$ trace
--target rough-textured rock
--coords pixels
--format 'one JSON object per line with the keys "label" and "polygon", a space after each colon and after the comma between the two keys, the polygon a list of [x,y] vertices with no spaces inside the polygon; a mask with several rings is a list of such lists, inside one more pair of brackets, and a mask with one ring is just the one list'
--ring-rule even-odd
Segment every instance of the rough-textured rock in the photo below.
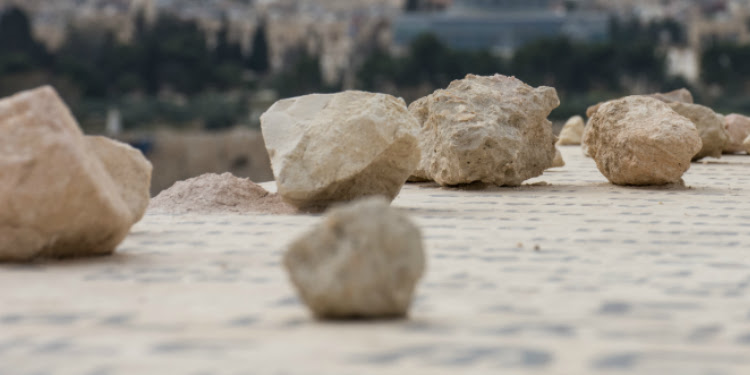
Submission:
{"label": "rough-textured rock", "polygon": [[724,150],[725,153],[736,153],[746,151],[743,142],[750,134],[750,117],[737,114],[731,114],[724,117],[724,121],[725,129],[729,137],[727,144]]}
{"label": "rough-textured rock", "polygon": [[557,145],[580,145],[582,141],[583,134],[585,126],[583,118],[580,116],[573,116],[565,123],[562,129],[558,138]]}
{"label": "rough-textured rock", "polygon": [[667,104],[677,113],[687,118],[694,123],[702,140],[702,147],[692,159],[697,160],[709,156],[719,158],[729,141],[729,137],[724,127],[724,121],[722,117],[709,108],[701,105],[677,102]]}
{"label": "rough-textured rock", "polygon": [[261,186],[245,178],[239,178],[228,172],[221,174],[206,174],[183,181],[178,181],[171,187],[162,191],[159,195],[152,199],[149,208],[149,213],[178,214],[191,213],[198,214],[213,214],[236,213],[242,214],[257,213],[282,214],[292,214],[296,212],[295,208],[283,202],[280,196],[269,192]]}
{"label": "rough-textured rock", "polygon": [[122,197],[120,190],[98,157],[88,148],[84,137],[67,107],[51,87],[23,92],[0,101],[0,261],[21,261],[41,257],[63,257],[108,254],[124,239],[136,218]]}
{"label": "rough-textured rock", "polygon": [[552,164],[550,168],[558,168],[563,167],[565,166],[565,162],[560,151],[556,148],[555,156],[553,160]]}
{"label": "rough-textured rock", "polygon": [[320,224],[293,242],[284,257],[284,264],[302,300],[318,318],[383,318],[400,317],[406,315],[417,283],[424,271],[425,261],[420,230],[405,215],[390,207],[387,201],[380,197],[364,199],[348,205],[331,209]]}
{"label": "rough-textured rock", "polygon": [[366,196],[381,195],[393,200],[419,161],[420,153],[417,140],[418,124],[409,113],[403,100],[388,95],[351,91],[334,94],[316,94],[281,100],[277,102],[261,116],[262,130],[271,161],[279,193],[285,201],[301,209],[324,207],[332,203],[347,201]]}
{"label": "rough-textured rock", "polygon": [[694,100],[692,95],[690,91],[684,88],[665,93],[656,93],[649,95],[649,96],[662,101],[666,103],[673,103],[677,102],[689,104],[693,104]]}
{"label": "rough-textured rock", "polygon": [[411,104],[409,110],[421,124],[420,143],[423,157],[411,180],[433,180],[442,185],[457,185],[480,182],[504,186],[518,186],[527,179],[538,176],[551,165],[555,152],[554,144],[555,140],[547,115],[560,104],[556,91],[548,87],[533,88],[513,77],[467,75],[465,79],[453,81],[447,89],[440,90]]}
{"label": "rough-textured rock", "polygon": [[[659,100],[665,103],[680,103],[693,104],[694,100],[692,95],[690,91],[684,88],[682,88],[670,92],[664,93],[656,93],[645,95]],[[591,118],[601,105],[607,102],[601,102],[587,108],[586,114],[588,118]]]}
{"label": "rough-textured rock", "polygon": [[150,201],[150,184],[152,172],[152,165],[143,155],[140,151],[124,143],[100,136],[84,136],[87,146],[101,161],[118,189],[122,198],[129,208],[134,221],[139,221],[145,213]]}
{"label": "rough-textured rock", "polygon": [[630,96],[603,104],[592,117],[584,141],[602,174],[615,184],[622,185],[661,185],[680,182],[682,174],[689,169],[691,159],[701,148],[701,140],[695,125],[689,120],[673,111],[666,103],[646,96]]}

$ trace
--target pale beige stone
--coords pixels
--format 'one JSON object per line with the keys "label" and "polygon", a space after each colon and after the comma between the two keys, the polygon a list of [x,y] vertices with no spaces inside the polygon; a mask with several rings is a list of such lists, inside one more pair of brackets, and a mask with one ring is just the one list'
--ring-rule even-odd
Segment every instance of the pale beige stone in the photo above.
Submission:
{"label": "pale beige stone", "polygon": [[420,154],[417,141],[418,123],[409,113],[403,100],[389,95],[354,91],[333,94],[315,94],[277,101],[261,118],[263,135],[269,154],[279,193],[285,201],[301,209],[324,207],[336,202],[343,202],[366,196],[381,195],[393,200],[419,161]]}
{"label": "pale beige stone", "polygon": [[67,107],[52,88],[45,87],[28,91],[0,100],[0,261],[22,261],[40,257],[61,257],[110,254],[123,239],[136,219],[120,195],[120,191],[101,162],[87,147],[84,137]]}
{"label": "pale beige stone", "polygon": [[555,140],[547,115],[560,104],[555,89],[548,87],[533,88],[513,77],[467,75],[465,79],[453,81],[447,89],[442,89],[411,104],[409,110],[421,124],[420,145],[422,156],[419,166],[412,176],[412,180],[432,180],[442,185],[458,185],[480,182],[502,186],[519,186],[523,181],[541,174],[551,165],[555,154],[554,144]]}
{"label": "pale beige stone", "polygon": [[583,134],[585,126],[583,118],[580,116],[573,116],[565,123],[562,129],[558,138],[557,145],[580,145],[582,141]]}
{"label": "pale beige stone", "polygon": [[406,316],[416,286],[425,269],[425,260],[420,229],[403,214],[389,206],[389,202],[381,197],[364,199],[348,205],[331,209],[321,223],[292,243],[284,257],[284,264],[294,285],[303,301],[317,318],[387,318]]}
{"label": "pale beige stone", "polygon": [[610,182],[620,185],[661,185],[681,182],[682,175],[689,169],[691,159],[701,148],[701,139],[695,126],[691,121],[673,111],[666,103],[646,96],[630,96],[603,104],[591,118],[590,127],[583,141],[588,145],[590,154],[596,162],[598,168]]}
{"label": "pale beige stone", "polygon": [[556,149],[555,156],[551,165],[550,168],[558,168],[563,167],[565,166],[565,162],[561,153],[559,149]]}
{"label": "pale beige stone", "polygon": [[750,154],[750,136],[749,136],[744,140],[743,145],[744,151],[749,154]]}
{"label": "pale beige stone", "polygon": [[[664,93],[656,93],[645,95],[659,100],[665,103],[682,103],[693,104],[694,100],[692,95],[690,91],[684,88],[682,88],[670,92]],[[593,116],[600,106],[607,102],[600,102],[587,108],[586,114],[589,118]]]}
{"label": "pale beige stone", "polygon": [[139,150],[134,148],[127,144],[100,136],[85,136],[87,146],[101,161],[118,189],[121,197],[128,206],[134,221],[139,221],[145,213],[150,201],[150,184],[152,172],[152,165]]}
{"label": "pale beige stone", "polygon": [[724,150],[725,153],[736,153],[746,151],[746,150],[743,144],[745,140],[750,134],[750,117],[745,116],[738,114],[731,114],[724,117],[724,121],[725,129],[729,137],[727,144]]}
{"label": "pale beige stone", "polygon": [[729,137],[724,127],[724,121],[722,117],[709,108],[701,105],[677,102],[667,104],[679,114],[687,118],[694,123],[702,140],[702,147],[693,158],[694,161],[708,156],[720,158],[723,151],[729,141]]}

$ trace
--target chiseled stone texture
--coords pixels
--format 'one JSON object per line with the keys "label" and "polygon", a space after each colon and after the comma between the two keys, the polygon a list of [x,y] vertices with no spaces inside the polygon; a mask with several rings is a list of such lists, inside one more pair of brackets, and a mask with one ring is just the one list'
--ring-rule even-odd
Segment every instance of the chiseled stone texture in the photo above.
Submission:
{"label": "chiseled stone texture", "polygon": [[668,105],[656,99],[644,96],[631,96],[604,103],[593,116],[584,140],[598,168],[607,179],[617,185],[661,185],[680,182],[683,174],[689,169],[691,159],[701,148],[701,140],[694,124],[670,109]]}
{"label": "chiseled stone texture", "polygon": [[153,169],[151,164],[140,151],[124,143],[100,136],[85,136],[86,145],[100,160],[114,182],[123,200],[129,208],[134,221],[140,220],[145,213],[150,201],[150,183]]}
{"label": "chiseled stone texture", "polygon": [[317,318],[385,318],[406,316],[416,285],[425,268],[425,256],[422,246],[421,231],[405,215],[391,208],[387,200],[377,197],[364,199],[345,206],[332,208],[321,223],[292,243],[284,258],[284,264],[301,298]]}
{"label": "chiseled stone texture", "polygon": [[418,123],[409,113],[403,100],[389,95],[354,91],[333,94],[315,94],[280,100],[261,116],[262,131],[269,154],[279,193],[285,201],[301,209],[319,209],[337,202],[346,202],[360,197],[380,195],[393,200],[418,163],[420,156],[417,139]]}
{"label": "chiseled stone texture", "polygon": [[710,108],[701,105],[677,102],[667,104],[679,114],[687,118],[694,123],[702,140],[702,147],[693,158],[694,161],[708,156],[720,158],[729,141],[729,137],[724,126],[724,119]]}
{"label": "chiseled stone texture", "polygon": [[736,153],[746,151],[746,149],[743,144],[744,140],[750,136],[750,117],[745,116],[738,114],[731,114],[724,117],[724,123],[725,129],[729,137],[727,144],[724,150],[725,153]]}
{"label": "chiseled stone texture", "polygon": [[0,101],[0,261],[24,261],[39,257],[63,257],[106,254],[112,253],[127,234],[136,217],[121,196],[121,191],[100,160],[89,150],[83,135],[65,104],[51,87],[44,87],[20,93]]}
{"label": "chiseled stone texture", "polygon": [[583,134],[585,126],[583,118],[580,116],[573,116],[565,123],[562,129],[558,138],[557,145],[580,145],[582,141]]}
{"label": "chiseled stone texture", "polygon": [[517,186],[527,179],[540,175],[551,165],[555,155],[554,136],[547,116],[560,103],[554,88],[546,87],[532,88],[516,78],[499,75],[491,76],[467,75],[465,79],[453,81],[447,89],[441,89],[410,104],[409,109],[421,124],[420,145],[422,156],[419,167],[412,176],[412,180],[431,180],[445,186],[466,184],[480,182],[502,186]]}

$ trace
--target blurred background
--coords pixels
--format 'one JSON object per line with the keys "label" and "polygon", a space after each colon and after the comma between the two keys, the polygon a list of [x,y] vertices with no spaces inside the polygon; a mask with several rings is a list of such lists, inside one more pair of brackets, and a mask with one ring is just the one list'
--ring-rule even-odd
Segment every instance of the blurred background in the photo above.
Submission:
{"label": "blurred background", "polygon": [[230,172],[259,182],[273,179],[259,130],[259,116],[278,98],[314,93],[355,89],[384,92],[403,97],[408,103],[469,73],[514,75],[532,85],[548,85],[556,88],[563,104],[550,116],[557,122],[585,112],[586,107],[599,101],[631,94],[689,88],[700,103],[714,107],[718,112],[750,114],[750,0],[0,0],[0,96],[46,84],[54,85],[72,109],[85,133],[107,135],[138,146],[154,164],[153,194],[179,180],[207,172]]}

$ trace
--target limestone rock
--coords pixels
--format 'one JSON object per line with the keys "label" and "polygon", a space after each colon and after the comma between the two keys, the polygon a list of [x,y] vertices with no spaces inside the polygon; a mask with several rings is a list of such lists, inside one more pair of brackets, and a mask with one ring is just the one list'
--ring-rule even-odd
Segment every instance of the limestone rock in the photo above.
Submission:
{"label": "limestone rock", "polygon": [[419,161],[420,153],[417,140],[418,124],[409,113],[403,100],[389,95],[354,91],[334,94],[316,94],[281,100],[277,102],[261,116],[262,131],[269,154],[279,193],[285,201],[301,209],[313,209],[366,196],[381,195],[393,200]]}
{"label": "limestone rock", "polygon": [[746,151],[743,142],[750,134],[750,117],[737,114],[731,114],[724,117],[724,121],[725,129],[729,137],[729,140],[724,150],[725,153],[736,153]]}
{"label": "limestone rock", "polygon": [[620,185],[661,185],[680,182],[682,174],[689,169],[691,159],[701,148],[701,139],[695,126],[691,121],[671,110],[669,105],[656,99],[644,96],[630,96],[603,104],[593,116],[584,140],[600,171],[612,183]]}
{"label": "limestone rock", "polygon": [[0,261],[22,261],[40,257],[62,257],[110,254],[124,238],[136,219],[103,164],[88,148],[84,137],[67,107],[51,87],[42,87],[0,100],[0,208]]}
{"label": "limestone rock", "polygon": [[581,148],[583,155],[590,158],[591,156],[589,152],[588,146],[584,141],[586,137],[586,135],[591,126],[590,127],[591,122],[591,118],[590,117],[587,121],[582,133],[582,137]]}
{"label": "limestone rock", "polygon": [[123,200],[128,206],[134,221],[139,221],[145,213],[150,201],[150,184],[152,172],[152,165],[143,155],[140,151],[124,143],[100,136],[85,136],[87,146],[101,161],[118,189]]}
{"label": "limestone rock", "polygon": [[665,93],[656,93],[649,95],[649,96],[662,101],[666,103],[674,103],[676,102],[689,104],[693,104],[694,100],[692,95],[690,91],[684,88]]}
{"label": "limestone rock", "polygon": [[[659,100],[665,103],[680,103],[693,104],[694,100],[692,95],[690,91],[684,88],[682,88],[670,92],[664,93],[655,93],[647,95],[648,96]],[[587,108],[586,115],[587,113],[587,117],[591,118],[602,104],[606,102],[601,102]]]}
{"label": "limestone rock", "polygon": [[583,118],[580,116],[573,116],[566,122],[562,129],[558,138],[557,145],[580,145],[581,143],[584,130],[585,126]]}
{"label": "limestone rock", "polygon": [[555,156],[553,160],[553,162],[550,168],[558,168],[563,167],[565,166],[565,162],[560,151],[556,148]]}
{"label": "limestone rock", "polygon": [[294,285],[303,301],[318,318],[383,318],[400,317],[406,315],[417,283],[425,269],[425,258],[420,231],[405,215],[390,207],[385,199],[378,197],[364,199],[348,205],[331,209],[320,224],[293,242],[284,257],[284,264]]}
{"label": "limestone rock", "polygon": [[744,151],[749,154],[750,154],[750,136],[749,136],[744,140],[743,145]]}
{"label": "limestone rock", "polygon": [[502,186],[519,186],[524,181],[542,174],[553,162],[555,151],[554,145],[555,139],[547,115],[560,104],[555,89],[548,87],[533,88],[513,77],[467,75],[465,79],[453,81],[447,89],[440,90],[411,104],[409,110],[421,124],[420,143],[422,158],[419,166],[412,176],[412,180],[432,180],[442,185],[458,185],[480,182]]}
{"label": "limestone rock", "polygon": [[687,118],[694,123],[699,132],[702,142],[702,148],[692,159],[697,160],[708,156],[720,158],[723,151],[729,141],[729,137],[724,127],[724,120],[710,108],[701,105],[677,102],[667,104],[679,114]]}

